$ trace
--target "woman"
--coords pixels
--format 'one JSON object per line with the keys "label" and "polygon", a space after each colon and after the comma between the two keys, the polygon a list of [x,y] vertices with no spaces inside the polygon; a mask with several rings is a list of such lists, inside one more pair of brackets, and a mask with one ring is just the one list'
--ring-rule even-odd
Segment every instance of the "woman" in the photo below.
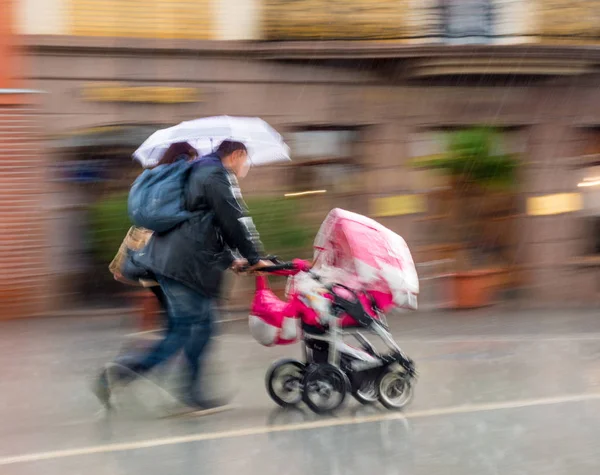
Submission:
{"label": "woman", "polygon": [[[159,303],[165,326],[168,327],[169,323],[168,312],[164,293],[152,275],[146,270],[138,266],[133,262],[132,257],[134,254],[144,248],[152,235],[152,231],[146,229],[133,226],[128,232],[117,254],[109,266],[110,271],[116,280],[129,285],[141,286],[149,288],[155,295]],[[197,151],[187,142],[173,143],[165,152],[160,160],[155,166],[172,164],[176,161],[181,160],[191,161],[198,157]]]}

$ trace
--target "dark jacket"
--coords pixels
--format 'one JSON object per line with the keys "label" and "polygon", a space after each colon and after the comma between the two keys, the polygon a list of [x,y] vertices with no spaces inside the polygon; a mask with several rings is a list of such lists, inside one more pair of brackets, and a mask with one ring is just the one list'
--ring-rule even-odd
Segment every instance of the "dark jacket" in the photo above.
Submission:
{"label": "dark jacket", "polygon": [[260,242],[255,237],[255,232],[252,220],[248,217],[235,176],[225,169],[216,155],[209,155],[195,162],[191,170],[185,191],[186,208],[197,213],[194,217],[166,233],[153,235],[146,247],[134,257],[137,263],[155,273],[178,281],[210,297],[218,297],[224,272],[230,267],[234,259],[233,251],[237,251],[253,265],[259,261]]}

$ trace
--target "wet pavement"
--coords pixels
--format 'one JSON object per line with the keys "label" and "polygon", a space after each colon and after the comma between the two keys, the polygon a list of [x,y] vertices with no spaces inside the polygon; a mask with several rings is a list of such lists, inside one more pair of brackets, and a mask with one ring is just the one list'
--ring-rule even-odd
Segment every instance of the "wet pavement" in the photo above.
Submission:
{"label": "wet pavement", "polygon": [[402,415],[376,407],[362,407],[352,400],[335,417],[319,417],[303,409],[295,411],[278,411],[264,389],[264,374],[273,359],[299,355],[298,347],[263,348],[250,339],[243,322],[224,325],[212,359],[222,388],[235,392],[233,411],[205,417],[165,417],[166,400],[156,386],[141,383],[117,395],[118,408],[107,416],[89,390],[90,379],[100,364],[114,356],[124,344],[124,335],[132,331],[129,320],[112,317],[47,319],[0,323],[0,475],[58,474],[115,475],[135,473],[176,475],[189,473],[212,474],[409,474],[428,475],[549,474],[590,475],[600,473],[600,317],[598,311],[517,312],[498,314],[492,310],[470,314],[408,315],[391,319],[392,332],[405,351],[416,361],[420,374],[413,403]]}

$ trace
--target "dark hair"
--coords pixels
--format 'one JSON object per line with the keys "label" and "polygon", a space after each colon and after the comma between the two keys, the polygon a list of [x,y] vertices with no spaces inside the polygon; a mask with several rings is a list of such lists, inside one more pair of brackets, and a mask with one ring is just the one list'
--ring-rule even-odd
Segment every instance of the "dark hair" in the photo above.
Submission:
{"label": "dark hair", "polygon": [[247,153],[247,147],[241,142],[228,140],[224,140],[218,147],[215,153],[222,159],[227,157],[233,153],[237,151],[242,151]]}
{"label": "dark hair", "polygon": [[179,142],[171,145],[164,153],[157,165],[171,164],[183,156],[188,159],[194,157],[198,155],[196,149],[186,142]]}

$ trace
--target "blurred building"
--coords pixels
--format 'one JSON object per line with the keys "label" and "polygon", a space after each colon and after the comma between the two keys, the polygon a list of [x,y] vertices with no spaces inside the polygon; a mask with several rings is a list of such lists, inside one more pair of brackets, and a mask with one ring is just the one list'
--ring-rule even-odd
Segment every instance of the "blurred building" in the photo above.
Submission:
{"label": "blurred building", "polygon": [[[43,203],[47,235],[43,254],[52,288],[32,290],[46,298],[48,308],[63,306],[71,294],[93,293],[95,277],[85,285],[88,205],[126,186],[137,171],[130,159],[131,152],[153,129],[189,118],[221,114],[261,116],[284,134],[293,147],[294,164],[255,173],[247,185],[247,194],[294,195],[311,209],[316,222],[334,205],[375,216],[407,239],[419,263],[442,260],[452,255],[453,243],[444,233],[444,184],[436,175],[410,167],[412,158],[442,152],[446,132],[475,125],[497,126],[503,131],[503,147],[522,156],[520,197],[491,210],[490,240],[497,244],[504,264],[511,269],[509,280],[522,290],[523,301],[548,304],[598,301],[600,287],[599,201],[595,195],[595,166],[600,163],[600,1],[437,0],[186,0],[15,0],[19,36],[29,64],[25,78],[31,88],[45,92],[40,98],[44,145],[43,165],[48,173],[50,190]],[[19,270],[28,269],[24,261],[16,261]]]}
{"label": "blurred building", "polygon": [[46,255],[48,251],[44,225],[45,175],[47,163],[40,147],[41,131],[38,121],[39,107],[38,97],[23,76],[24,58],[20,50],[16,30],[14,1],[4,0],[0,3],[0,267],[2,271],[0,278],[0,316],[22,316],[42,312],[48,295]]}

